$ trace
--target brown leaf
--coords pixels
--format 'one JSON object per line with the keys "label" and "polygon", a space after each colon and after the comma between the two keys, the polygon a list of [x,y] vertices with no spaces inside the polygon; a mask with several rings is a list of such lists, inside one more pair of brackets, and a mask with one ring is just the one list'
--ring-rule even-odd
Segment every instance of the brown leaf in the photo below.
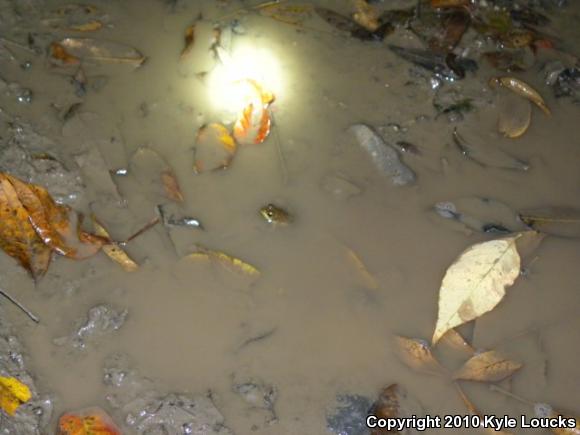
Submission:
{"label": "brown leaf", "polygon": [[50,55],[52,59],[57,61],[65,65],[75,65],[81,63],[79,58],[68,53],[64,46],[54,41],[50,46]]}
{"label": "brown leaf", "polygon": [[178,202],[183,202],[184,198],[175,175],[171,169],[167,169],[161,173],[161,178],[165,191],[167,197],[172,200]]}
{"label": "brown leaf", "polygon": [[77,59],[88,60],[101,63],[110,63],[129,64],[135,67],[139,67],[145,62],[146,58],[139,51],[132,47],[124,44],[100,39],[86,38],[64,38],[55,45],[63,48],[67,54],[72,56]]}
{"label": "brown leaf", "polygon": [[445,369],[435,358],[432,353],[430,346],[425,340],[408,338],[399,336],[395,336],[395,351],[397,355],[401,360],[405,364],[416,371],[439,375],[446,373]]}
{"label": "brown leaf", "polygon": [[[481,415],[473,403],[469,399],[462,390],[456,382],[455,384],[456,389],[460,397],[464,403],[470,415],[477,416],[481,417]],[[494,434],[499,435],[512,435],[512,433],[502,430],[498,431],[488,426],[483,427],[483,424],[481,428],[484,434],[485,433],[490,435]]]}
{"label": "brown leaf", "polygon": [[474,356],[464,364],[465,365],[455,372],[453,378],[457,380],[467,380],[483,382],[498,382],[510,376],[524,366],[520,363],[516,362],[507,359],[499,354],[495,351],[488,351]]}
{"label": "brown leaf", "polygon": [[431,6],[434,8],[444,8],[461,7],[465,7],[469,5],[469,0],[431,0]]}
{"label": "brown leaf", "polygon": [[365,0],[354,0],[354,4],[355,12],[353,16],[354,21],[363,27],[371,32],[373,32],[379,28],[380,24],[379,19],[379,15],[378,11]]}
{"label": "brown leaf", "polygon": [[103,27],[103,23],[97,20],[93,20],[85,23],[75,25],[71,25],[69,28],[70,31],[85,32],[91,32],[99,30]]}
{"label": "brown leaf", "polygon": [[453,349],[457,351],[465,354],[471,357],[475,354],[475,349],[469,344],[465,340],[455,329],[451,329],[444,335],[438,344],[444,344]]}
{"label": "brown leaf", "polygon": [[[135,272],[139,267],[137,263],[132,259],[128,255],[116,242],[105,243],[102,248],[104,253],[115,262],[119,264],[126,272]],[[95,233],[99,236],[110,239],[110,235],[104,227],[98,221],[95,216],[92,216],[93,224],[95,228]]]}
{"label": "brown leaf", "polygon": [[[380,419],[392,419],[399,418],[400,406],[399,397],[399,389],[397,384],[392,384],[382,390],[377,400],[373,405],[369,413],[370,415],[374,415]],[[393,433],[397,433],[397,431],[389,430],[386,428],[376,428],[371,431],[371,435],[381,435]]]}

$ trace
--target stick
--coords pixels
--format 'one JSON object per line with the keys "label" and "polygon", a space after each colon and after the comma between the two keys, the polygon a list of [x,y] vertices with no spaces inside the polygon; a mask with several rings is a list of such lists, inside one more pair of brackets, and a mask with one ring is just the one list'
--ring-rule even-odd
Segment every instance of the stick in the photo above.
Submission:
{"label": "stick", "polygon": [[155,217],[142,228],[128,238],[124,241],[120,242],[117,242],[118,245],[123,246],[124,246],[131,241],[160,222],[160,217]]}
{"label": "stick", "polygon": [[497,392],[514,399],[520,402],[533,407],[534,405],[535,404],[525,399],[498,386],[493,384],[488,387],[492,391]]}
{"label": "stick", "polygon": [[10,295],[4,291],[0,289],[0,294],[3,296],[19,308],[32,320],[36,323],[39,323],[39,318],[36,316],[19,302]]}

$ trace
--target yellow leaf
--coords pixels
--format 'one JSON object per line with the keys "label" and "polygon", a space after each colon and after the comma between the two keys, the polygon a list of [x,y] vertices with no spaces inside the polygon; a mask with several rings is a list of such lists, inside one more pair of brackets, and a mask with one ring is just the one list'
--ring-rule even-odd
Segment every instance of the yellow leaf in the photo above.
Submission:
{"label": "yellow leaf", "polygon": [[[108,243],[103,245],[102,249],[105,254],[115,262],[119,264],[126,272],[135,272],[139,267],[137,263],[129,257],[127,253],[116,243]],[[110,236],[106,229],[99,223],[95,216],[92,216],[93,224],[95,228],[95,234],[103,237],[110,240]]]}
{"label": "yellow leaf", "polygon": [[186,258],[193,260],[209,260],[217,263],[227,269],[240,274],[256,278],[260,276],[261,272],[254,266],[242,260],[219,251],[210,250],[199,245],[197,245],[198,251],[188,255]]}
{"label": "yellow leaf", "polygon": [[432,341],[434,345],[447,331],[472,320],[492,310],[504,298],[506,287],[511,286],[520,274],[521,259],[517,249],[516,242],[525,232],[517,235],[476,244],[465,250],[448,269],[442,281],[439,296],[439,309],[438,318]]}
{"label": "yellow leaf", "polygon": [[31,397],[30,388],[15,378],[9,377],[0,377],[0,408],[10,415],[14,415],[19,406],[29,401]]}
{"label": "yellow leaf", "polygon": [[530,101],[512,93],[508,94],[500,94],[498,106],[499,117],[498,118],[498,129],[500,133],[509,138],[515,139],[521,137],[528,129],[531,123],[532,109]]}
{"label": "yellow leaf", "polygon": [[207,171],[226,169],[230,164],[235,154],[237,147],[235,140],[224,125],[217,123],[212,123],[200,127],[196,137],[194,170],[198,174]]}
{"label": "yellow leaf", "polygon": [[483,382],[498,382],[510,376],[524,366],[520,363],[511,361],[494,351],[489,351],[474,356],[463,365],[453,376],[455,380],[467,380]]}
{"label": "yellow leaf", "polygon": [[86,23],[75,25],[73,25],[68,29],[72,31],[85,32],[91,32],[96,31],[102,28],[103,27],[103,23],[97,20],[93,20],[95,21],[90,21]]}
{"label": "yellow leaf", "polygon": [[498,84],[523,97],[528,99],[543,111],[547,116],[552,115],[542,96],[533,88],[528,84],[516,78],[504,76],[505,77],[498,77],[490,79],[490,85],[494,85]]}
{"label": "yellow leaf", "polygon": [[413,339],[399,336],[395,336],[395,350],[397,355],[404,364],[417,371],[438,375],[444,374],[446,371],[444,367],[436,360],[432,353],[430,346],[426,341],[419,339]]}

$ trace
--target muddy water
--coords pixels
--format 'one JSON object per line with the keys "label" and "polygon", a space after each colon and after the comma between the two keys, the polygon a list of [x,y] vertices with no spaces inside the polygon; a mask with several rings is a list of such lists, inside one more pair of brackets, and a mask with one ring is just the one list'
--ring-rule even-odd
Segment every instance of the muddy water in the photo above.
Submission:
{"label": "muddy water", "polygon": [[[63,154],[78,154],[100,143],[110,169],[126,166],[134,150],[145,145],[157,151],[174,168],[183,192],[186,213],[201,220],[207,230],[183,229],[168,233],[159,225],[129,244],[126,250],[143,265],[129,275],[101,254],[80,263],[58,257],[38,286],[7,257],[2,256],[2,285],[42,318],[40,326],[32,325],[11,307],[8,311],[30,353],[30,365],[42,390],[55,393],[56,413],[96,405],[111,410],[102,378],[105,358],[115,352],[125,352],[142,375],[154,380],[159,390],[205,394],[209,389],[229,428],[240,434],[327,434],[325,417],[339,394],[359,394],[374,398],[383,386],[400,383],[430,415],[466,414],[451,382],[412,372],[395,357],[391,341],[394,334],[429,339],[435,326],[439,285],[444,271],[466,246],[491,237],[449,225],[429,211],[434,203],[471,195],[497,198],[515,210],[549,205],[580,206],[578,196],[580,151],[575,131],[580,109],[566,100],[555,100],[536,70],[520,76],[540,88],[554,114],[548,118],[534,108],[532,126],[522,139],[510,142],[496,133],[496,99],[486,84],[493,72],[483,65],[477,76],[458,85],[490,101],[456,125],[470,142],[493,142],[530,163],[531,170],[522,172],[482,167],[459,154],[450,141],[453,127],[444,117],[435,119],[428,85],[407,85],[409,66],[380,44],[364,43],[335,35],[318,20],[302,31],[250,14],[241,20],[247,32],[233,38],[233,47],[242,42],[268,50],[280,65],[281,83],[273,109],[276,127],[266,143],[240,149],[228,171],[194,176],[192,169],[195,133],[202,124],[223,119],[205,83],[195,75],[213,66],[208,50],[211,26],[201,26],[198,53],[185,63],[178,63],[183,31],[200,12],[209,19],[228,13],[214,2],[178,2],[175,9],[157,0],[99,3],[113,24],[100,35],[134,46],[149,57],[147,63],[136,71],[120,66],[86,72],[108,78],[102,90],[89,91],[76,118],[85,120],[62,131],[51,104],[70,101],[68,75],[37,60],[26,74],[11,62],[4,62],[3,77],[33,89],[35,101],[27,107],[5,102],[2,108],[32,123],[57,142]],[[580,297],[576,267],[580,260],[577,241],[549,237],[543,244],[528,274],[517,281],[503,302],[465,331],[477,349],[500,349],[525,367],[501,386],[528,399],[579,414],[580,353],[578,347]],[[368,157],[345,132],[349,125],[360,122],[379,127],[393,123],[408,126],[403,139],[418,146],[422,154],[402,157],[419,178],[414,186],[397,187],[376,171]],[[118,207],[99,185],[87,184],[87,193],[77,206],[86,212],[91,207],[120,240],[154,217],[155,200],[131,174],[115,179],[127,207]],[[80,351],[52,344],[54,339],[70,333],[91,307],[100,303],[130,310],[124,327]],[[246,409],[232,390],[232,378],[260,380],[277,387],[276,422],[251,428]],[[235,255],[257,266],[263,275],[256,283],[181,259],[197,243]],[[466,385],[466,391],[483,413],[516,416],[533,412],[526,406],[480,385]],[[268,201],[284,207],[295,217],[290,226],[271,228],[257,212]],[[346,200],[338,199],[322,187],[325,176],[344,176],[362,191]],[[575,3],[563,18],[562,37],[577,41],[580,9]],[[346,254],[347,247],[357,253],[379,285],[370,289]]]}

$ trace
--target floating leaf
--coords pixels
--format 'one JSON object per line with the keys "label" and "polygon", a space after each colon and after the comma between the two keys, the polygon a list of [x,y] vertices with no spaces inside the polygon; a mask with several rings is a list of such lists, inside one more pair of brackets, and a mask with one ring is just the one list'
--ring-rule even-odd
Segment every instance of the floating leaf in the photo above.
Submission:
{"label": "floating leaf", "polygon": [[8,415],[13,416],[20,405],[29,401],[31,397],[30,389],[24,384],[17,379],[12,377],[4,377],[0,376],[0,409],[4,410]]}
{"label": "floating leaf", "polygon": [[457,380],[467,380],[483,382],[498,382],[512,375],[518,370],[524,366],[520,363],[512,361],[504,357],[495,351],[488,351],[474,356],[465,363],[458,371],[454,373],[453,378]]}
{"label": "floating leaf", "polygon": [[548,207],[538,209],[524,210],[519,212],[519,218],[528,226],[540,232],[552,235],[564,237],[580,237],[580,210],[563,207]]}
{"label": "floating leaf", "polygon": [[531,123],[532,109],[530,101],[513,94],[508,94],[502,93],[500,96],[498,107],[499,116],[498,127],[499,132],[505,136],[513,139],[521,137],[528,129]]}
{"label": "floating leaf", "polygon": [[121,431],[104,411],[96,407],[92,407],[76,412],[63,414],[59,419],[58,426],[58,431],[57,435],[121,435]]}
{"label": "floating leaf", "polygon": [[516,243],[518,239],[534,238],[536,233],[524,232],[506,238],[478,243],[465,250],[448,269],[442,281],[439,296],[439,310],[437,323],[432,341],[433,345],[449,330],[479,317],[495,308],[505,295],[505,289],[513,284],[520,273],[521,260]]}
{"label": "floating leaf", "polygon": [[543,418],[558,419],[559,417],[565,419],[568,427],[563,427],[551,428],[551,432],[557,435],[580,435],[580,418],[568,416],[558,412],[553,409],[549,404],[539,403],[534,405],[534,412],[537,418]]}
{"label": "floating leaf", "polygon": [[64,51],[63,56],[104,63],[114,63],[129,64],[135,67],[139,67],[144,63],[146,59],[139,51],[134,48],[124,44],[105,40],[89,38],[65,38],[57,43],[52,43]]}
{"label": "floating leaf", "polygon": [[512,77],[505,76],[503,77],[498,77],[490,79],[490,85],[494,86],[498,84],[523,97],[528,99],[542,110],[547,116],[551,115],[551,113],[543,98],[533,87],[519,79]]}
{"label": "floating leaf", "polygon": [[220,251],[214,251],[198,245],[198,250],[195,252],[186,256],[186,258],[193,260],[209,260],[217,263],[229,270],[237,273],[255,278],[259,277],[261,273],[256,267],[238,258],[231,256]]}
{"label": "floating leaf", "polygon": [[527,171],[530,168],[528,163],[508,153],[493,145],[484,145],[482,144],[474,145],[466,141],[458,132],[456,127],[453,132],[453,142],[462,154],[466,157],[482,165],[502,169]]}
{"label": "floating leaf", "polygon": [[237,147],[236,143],[226,127],[218,123],[211,123],[200,128],[197,134],[194,155],[194,169],[195,173],[201,173],[207,171],[226,169],[231,163],[236,151]]}
{"label": "floating leaf", "polygon": [[[128,255],[118,244],[113,242],[104,244],[102,248],[104,253],[115,262],[119,264],[126,272],[135,272],[139,267],[137,263],[128,256]],[[110,236],[106,229],[99,223],[94,215],[92,218],[96,234],[110,240]]]}
{"label": "floating leaf", "polygon": [[430,346],[425,340],[408,338],[399,336],[395,336],[395,350],[397,355],[404,364],[417,371],[438,375],[444,374],[446,371],[435,358],[432,353]]}

